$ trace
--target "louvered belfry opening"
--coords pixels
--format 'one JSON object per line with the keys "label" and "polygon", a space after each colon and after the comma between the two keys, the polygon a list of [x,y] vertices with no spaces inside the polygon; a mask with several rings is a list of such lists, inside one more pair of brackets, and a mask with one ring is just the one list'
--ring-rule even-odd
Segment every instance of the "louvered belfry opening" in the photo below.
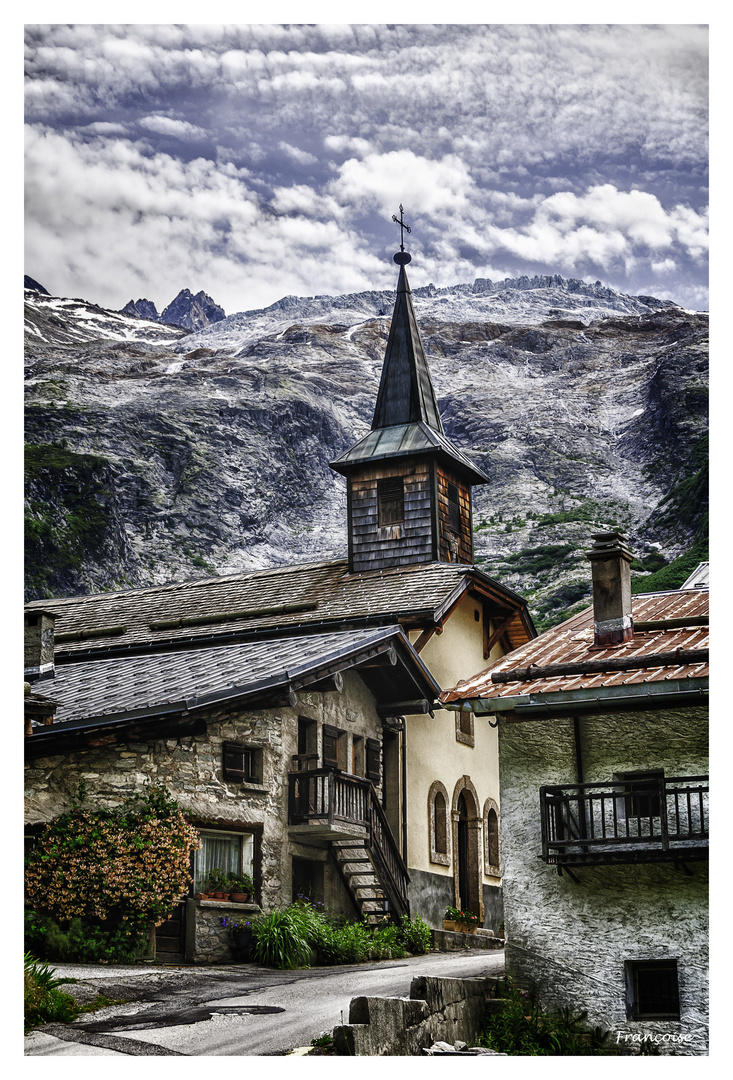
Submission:
{"label": "louvered belfry opening", "polygon": [[394,257],[400,267],[395,303],[370,433],[330,464],[347,478],[349,568],[352,573],[397,566],[436,562],[473,563],[471,486],[489,480],[447,437],[443,426],[405,269],[411,257],[404,250]]}

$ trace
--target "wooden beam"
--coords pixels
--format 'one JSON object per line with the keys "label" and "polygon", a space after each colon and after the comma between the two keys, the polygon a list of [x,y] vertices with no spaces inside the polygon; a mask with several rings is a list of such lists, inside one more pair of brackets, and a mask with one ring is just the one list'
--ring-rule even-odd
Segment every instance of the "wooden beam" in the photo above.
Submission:
{"label": "wooden beam", "polygon": [[387,704],[377,706],[377,711],[380,718],[385,719],[396,716],[420,714],[428,714],[431,710],[431,703],[426,699],[417,699],[417,700],[397,702],[391,702]]}
{"label": "wooden beam", "polygon": [[483,653],[484,659],[489,659],[491,650],[498,640],[505,634],[515,617],[515,613],[511,613],[508,617],[495,628],[491,634],[488,633],[488,626],[489,620],[484,617],[484,651]]}

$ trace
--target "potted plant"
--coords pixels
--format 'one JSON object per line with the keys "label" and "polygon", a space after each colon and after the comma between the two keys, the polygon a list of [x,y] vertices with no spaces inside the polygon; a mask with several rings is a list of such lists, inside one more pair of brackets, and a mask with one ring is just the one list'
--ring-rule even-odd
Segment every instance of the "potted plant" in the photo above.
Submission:
{"label": "potted plant", "polygon": [[221,899],[228,898],[229,892],[229,887],[228,883],[229,875],[224,872],[219,868],[214,868],[208,874],[204,884],[204,892],[210,897]]}
{"label": "potted plant", "polygon": [[245,962],[249,960],[250,950],[252,942],[252,923],[248,920],[237,921],[225,915],[220,921],[222,926],[228,931],[231,941],[235,962]]}
{"label": "potted plant", "polygon": [[451,931],[457,931],[457,921],[461,914],[460,909],[453,907],[448,907],[445,912],[443,923],[444,930]]}
{"label": "potted plant", "polygon": [[453,907],[447,907],[445,914],[443,924],[445,930],[470,933],[475,933],[478,926],[479,917],[471,912]]}
{"label": "potted plant", "polygon": [[505,938],[505,925],[504,921],[502,921],[499,926],[499,937],[503,939]]}
{"label": "potted plant", "polygon": [[251,876],[245,873],[238,875],[231,873],[228,876],[228,887],[231,901],[239,903],[246,903],[250,897],[254,892],[254,884]]}

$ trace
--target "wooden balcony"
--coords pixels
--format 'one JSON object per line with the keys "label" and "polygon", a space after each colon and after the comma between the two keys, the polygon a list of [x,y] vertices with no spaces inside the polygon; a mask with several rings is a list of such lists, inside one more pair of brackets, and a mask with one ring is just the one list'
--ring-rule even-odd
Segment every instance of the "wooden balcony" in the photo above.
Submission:
{"label": "wooden balcony", "polygon": [[701,861],[708,858],[708,776],[668,778],[659,776],[596,784],[548,786],[540,788],[542,839],[542,858],[546,863],[565,867],[622,863],[677,862]]}

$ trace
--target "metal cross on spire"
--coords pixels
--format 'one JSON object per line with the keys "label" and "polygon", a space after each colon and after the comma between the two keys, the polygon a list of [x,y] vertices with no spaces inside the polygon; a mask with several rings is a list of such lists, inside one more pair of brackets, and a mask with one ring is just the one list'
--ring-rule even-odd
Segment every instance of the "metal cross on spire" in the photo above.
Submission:
{"label": "metal cross on spire", "polygon": [[401,203],[399,207],[400,211],[400,216],[399,220],[394,214],[391,219],[400,226],[401,233],[400,244],[400,250],[404,253],[404,231],[411,234],[411,228],[403,221],[403,207]]}

